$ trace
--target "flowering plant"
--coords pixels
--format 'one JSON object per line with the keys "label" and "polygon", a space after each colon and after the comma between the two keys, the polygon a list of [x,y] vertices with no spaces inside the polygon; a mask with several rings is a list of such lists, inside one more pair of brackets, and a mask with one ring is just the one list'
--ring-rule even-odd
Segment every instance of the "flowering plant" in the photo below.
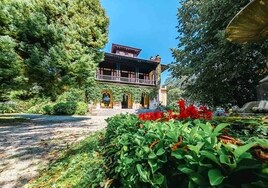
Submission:
{"label": "flowering plant", "polygon": [[186,105],[186,101],[182,99],[177,102],[178,105],[180,110],[180,113],[175,113],[171,110],[170,109],[167,113],[161,112],[163,111],[148,112],[139,114],[139,119],[145,121],[168,121],[171,119],[179,119],[177,120],[186,119],[202,119],[211,120],[212,118],[212,111],[211,111],[205,106],[201,106],[198,108],[196,107],[192,104],[187,107]]}

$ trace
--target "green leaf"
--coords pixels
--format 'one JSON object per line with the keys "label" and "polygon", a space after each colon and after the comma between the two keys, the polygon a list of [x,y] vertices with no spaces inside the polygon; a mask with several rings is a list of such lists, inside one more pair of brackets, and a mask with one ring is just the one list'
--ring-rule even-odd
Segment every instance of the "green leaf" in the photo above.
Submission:
{"label": "green leaf", "polygon": [[222,164],[226,164],[227,165],[232,169],[236,168],[236,165],[237,167],[235,160],[234,163],[231,163],[230,158],[232,156],[230,156],[223,154],[221,155],[220,156],[220,161]]}
{"label": "green leaf", "polygon": [[214,130],[213,132],[216,133],[220,132],[221,130],[228,126],[230,126],[230,124],[226,123],[222,123],[218,125],[217,125]]}
{"label": "green leaf", "polygon": [[178,171],[179,170],[185,174],[192,174],[194,171],[186,165],[179,165],[178,167]]}
{"label": "green leaf", "polygon": [[160,173],[156,173],[158,174],[154,175],[152,183],[154,184],[152,185],[163,185],[164,181],[165,181],[165,177]]}
{"label": "green leaf", "polygon": [[196,135],[198,131],[198,126],[197,126],[193,128],[192,129],[190,133],[190,134],[193,139]]}
{"label": "green leaf", "polygon": [[188,148],[193,151],[197,154],[199,154],[200,149],[203,147],[204,143],[202,142],[197,142],[199,143],[195,146],[191,145],[188,145]]}
{"label": "green leaf", "polygon": [[161,148],[157,151],[156,155],[159,156],[163,155],[165,152],[166,151],[162,148]]}
{"label": "green leaf", "polygon": [[203,130],[203,131],[209,135],[212,133],[212,126],[209,124],[199,124],[199,125]]}
{"label": "green leaf", "polygon": [[154,173],[160,168],[160,167],[157,162],[156,160],[148,160],[148,163],[151,168],[153,174]]}
{"label": "green leaf", "polygon": [[210,183],[210,185],[214,186],[219,185],[220,185],[225,178],[222,174],[220,170],[216,169],[212,169],[208,171],[208,175]]}
{"label": "green leaf", "polygon": [[149,180],[149,173],[142,168],[142,165],[138,164],[137,163],[136,167],[140,176],[143,181],[148,182]]}
{"label": "green leaf", "polygon": [[174,151],[172,151],[171,156],[175,157],[177,159],[183,159],[184,157],[184,153],[182,149],[178,149]]}
{"label": "green leaf", "polygon": [[133,161],[133,159],[131,158],[127,158],[124,160],[126,164],[131,164]]}
{"label": "green leaf", "polygon": [[205,185],[206,183],[206,182],[203,176],[197,173],[191,173],[190,175],[190,179],[198,185]]}
{"label": "green leaf", "polygon": [[207,151],[200,151],[200,154],[213,161],[217,164],[220,165],[220,164],[216,156],[213,154]]}
{"label": "green leaf", "polygon": [[257,144],[255,143],[257,142],[251,142],[253,143],[249,143],[243,146],[240,146],[236,148],[234,152],[233,152],[235,156],[237,159],[244,153]]}
{"label": "green leaf", "polygon": [[157,158],[157,156],[153,151],[151,152],[150,153],[148,156],[149,159],[153,159]]}

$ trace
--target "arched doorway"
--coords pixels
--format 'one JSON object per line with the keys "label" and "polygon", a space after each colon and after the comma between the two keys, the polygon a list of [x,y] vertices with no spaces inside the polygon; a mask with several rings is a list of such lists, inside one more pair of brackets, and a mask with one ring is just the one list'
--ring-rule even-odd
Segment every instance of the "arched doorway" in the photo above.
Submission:
{"label": "arched doorway", "polygon": [[122,95],[122,99],[121,103],[122,109],[132,109],[132,103],[133,105],[132,98],[132,97],[130,93],[125,93]]}
{"label": "arched doorway", "polygon": [[143,93],[142,94],[140,104],[142,108],[144,108],[148,109],[149,107],[149,96]]}
{"label": "arched doorway", "polygon": [[111,91],[105,90],[101,92],[103,93],[102,94],[101,107],[104,108],[113,108],[113,99]]}

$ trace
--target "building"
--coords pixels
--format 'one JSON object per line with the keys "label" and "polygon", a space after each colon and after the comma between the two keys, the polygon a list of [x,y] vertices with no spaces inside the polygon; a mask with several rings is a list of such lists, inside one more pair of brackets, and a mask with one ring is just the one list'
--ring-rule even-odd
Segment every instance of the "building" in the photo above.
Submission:
{"label": "building", "polygon": [[99,63],[96,74],[96,80],[99,86],[100,98],[95,102],[98,109],[99,108],[130,109],[148,108],[153,109],[159,102],[159,92],[162,91],[161,97],[165,91],[160,89],[160,73],[167,69],[167,65],[162,65],[160,56],[158,55],[147,60],[139,58],[139,56],[141,49],[116,44],[112,44],[111,53],[105,53],[104,61]]}

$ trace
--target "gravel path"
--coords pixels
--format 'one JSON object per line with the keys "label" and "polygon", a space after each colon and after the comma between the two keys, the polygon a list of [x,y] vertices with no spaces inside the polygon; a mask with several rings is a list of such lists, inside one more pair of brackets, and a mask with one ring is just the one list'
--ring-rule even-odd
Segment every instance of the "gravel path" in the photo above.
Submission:
{"label": "gravel path", "polygon": [[0,125],[0,187],[5,188],[23,187],[28,181],[38,175],[38,169],[43,166],[56,157],[59,150],[66,149],[70,145],[83,139],[91,133],[106,127],[105,119],[108,117],[102,116],[82,117],[58,116],[28,115],[15,115],[17,116],[22,116],[30,119],[30,121],[8,126],[6,125]]}

